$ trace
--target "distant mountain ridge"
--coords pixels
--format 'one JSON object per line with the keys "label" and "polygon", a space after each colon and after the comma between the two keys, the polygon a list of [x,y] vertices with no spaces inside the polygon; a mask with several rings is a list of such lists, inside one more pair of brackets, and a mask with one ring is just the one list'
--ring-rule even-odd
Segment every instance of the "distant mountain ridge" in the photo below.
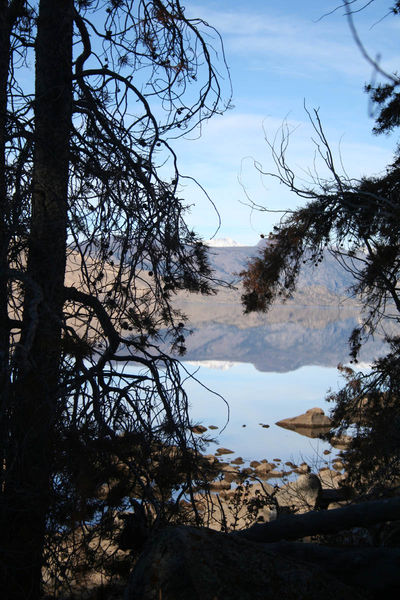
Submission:
{"label": "distant mountain ridge", "polygon": [[[312,286],[321,286],[333,293],[345,296],[349,296],[348,290],[354,282],[354,280],[350,273],[344,269],[330,252],[326,250],[323,257],[323,261],[316,267],[308,263],[304,265],[299,276],[298,289],[303,291]],[[239,282],[240,279],[238,275],[246,266],[249,260],[259,254],[265,242],[261,241],[257,246],[218,246],[210,247],[209,254],[210,262],[217,278],[223,279],[229,281],[235,281]]]}

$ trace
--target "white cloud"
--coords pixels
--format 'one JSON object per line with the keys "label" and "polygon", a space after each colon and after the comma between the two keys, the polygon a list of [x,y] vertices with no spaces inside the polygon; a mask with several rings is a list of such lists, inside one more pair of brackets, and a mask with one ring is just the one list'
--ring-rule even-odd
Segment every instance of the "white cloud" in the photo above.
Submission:
{"label": "white cloud", "polygon": [[[182,171],[197,178],[209,193],[221,213],[222,228],[217,237],[231,237],[243,243],[257,243],[257,234],[268,232],[280,215],[253,212],[241,203],[246,202],[246,196],[238,180],[239,176],[249,197],[259,204],[266,204],[273,210],[298,207],[302,201],[271,177],[260,178],[253,161],[259,162],[265,171],[275,171],[270,149],[265,141],[263,127],[271,140],[279,132],[286,115],[293,131],[288,150],[288,163],[299,174],[313,167],[315,147],[312,143],[313,132],[303,108],[304,97],[309,107],[320,106],[323,126],[340,168],[340,155],[348,176],[357,177],[379,173],[391,159],[394,143],[386,138],[376,138],[369,134],[374,122],[368,113],[368,101],[362,86],[371,77],[371,67],[362,57],[355,45],[344,19],[339,13],[316,22],[326,8],[318,1],[302,3],[288,0],[283,4],[254,0],[250,3],[205,0],[202,4],[188,6],[187,14],[203,17],[221,33],[232,75],[235,108],[221,116],[215,116],[204,125],[201,138],[195,141],[178,141],[174,144]],[[370,25],[378,21],[363,12],[357,17],[361,35],[372,55],[379,49],[384,59],[382,65],[393,71],[398,63],[398,34],[393,28],[394,19],[370,29]],[[191,222],[207,238],[214,234],[217,220],[207,201],[198,189],[189,184],[181,192],[189,204],[197,203],[192,210]],[[323,177],[326,173],[322,163],[317,163],[316,172]]]}
{"label": "white cloud", "polygon": [[[251,6],[249,12],[241,6],[228,10],[215,9],[202,5],[191,6],[191,13],[204,18],[208,22],[220,33],[224,42],[229,61],[229,55],[235,54],[245,56],[250,69],[269,70],[273,64],[276,70],[291,71],[293,75],[310,77],[317,72],[321,75],[327,71],[338,73],[346,76],[364,78],[369,76],[371,69],[357,49],[344,18],[338,16],[315,21],[324,12],[321,8],[311,16],[303,17],[297,12],[289,12],[283,6],[279,15],[277,8],[266,5],[262,7]],[[359,22],[360,34],[372,56],[376,55],[378,48],[389,70],[394,59],[398,56],[397,49],[389,44],[384,27],[371,29],[365,18]]]}
{"label": "white cloud", "polygon": [[[293,209],[303,202],[271,176],[260,177],[253,161],[259,162],[264,171],[277,172],[271,154],[265,141],[263,126],[271,138],[282,127],[282,120],[272,117],[265,119],[259,114],[229,113],[224,117],[211,120],[204,132],[203,139],[186,143],[178,153],[182,170],[196,177],[206,189],[215,203],[221,215],[223,227],[217,237],[232,237],[245,244],[255,244],[260,233],[268,233],[279,218],[279,213],[251,213],[250,207],[242,205],[246,202],[246,192],[251,200],[272,210]],[[378,174],[391,159],[392,154],[388,146],[344,139],[340,144],[341,131],[332,126],[327,126],[326,132],[336,158],[337,168],[341,170],[340,157],[349,176],[358,178],[364,175]],[[310,124],[305,121],[291,121],[290,126],[293,131],[288,150],[288,161],[300,178],[309,179],[306,170],[314,167],[314,146],[311,140],[312,132]],[[182,189],[182,195],[191,204],[195,202],[190,220],[207,238],[213,234],[217,225],[217,217],[202,192],[191,185]],[[320,160],[315,166],[316,172],[321,177],[330,175]]]}

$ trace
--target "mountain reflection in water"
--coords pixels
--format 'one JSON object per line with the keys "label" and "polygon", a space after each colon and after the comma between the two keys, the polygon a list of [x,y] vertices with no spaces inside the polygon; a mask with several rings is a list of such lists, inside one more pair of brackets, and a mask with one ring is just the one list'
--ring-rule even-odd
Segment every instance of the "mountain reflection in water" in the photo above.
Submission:
{"label": "mountain reflection in water", "polygon": [[[268,318],[264,315],[246,328],[238,317],[237,324],[221,321],[221,315],[212,320],[212,311],[207,312],[209,320],[197,321],[193,335],[187,339],[187,369],[196,371],[196,377],[208,388],[223,396],[229,405],[230,414],[229,423],[215,444],[210,444],[209,452],[215,452],[220,445],[234,451],[229,460],[241,455],[246,461],[281,458],[282,462],[292,460],[296,462],[304,460],[310,464],[319,462],[321,467],[336,453],[327,442],[275,426],[277,421],[298,415],[313,407],[320,407],[328,414],[332,406],[325,400],[328,390],[337,391],[345,383],[337,368],[338,363],[349,363],[348,337],[358,322],[358,312],[353,306],[342,309],[328,307],[292,307],[280,307],[279,311]],[[210,436],[218,436],[227,419],[227,407],[221,399],[189,379],[186,384],[191,406],[192,420],[207,426],[217,426],[219,430],[209,429]],[[359,364],[367,369],[372,360],[388,351],[382,334],[366,344],[361,353]],[[283,323],[279,319],[284,313],[287,318]],[[332,449],[332,455],[328,456],[323,453]]]}
{"label": "mountain reflection in water", "polygon": [[[243,321],[238,324],[222,322],[216,319],[193,324],[193,334],[186,339],[187,351],[184,360],[195,361],[215,361],[251,363],[257,370],[265,372],[288,372],[307,365],[335,367],[340,363],[349,363],[349,348],[348,341],[351,331],[359,324],[359,313],[353,307],[342,310],[330,307],[296,307],[292,305],[283,312],[282,317],[288,316],[287,321],[270,320],[268,315],[255,324],[245,327]],[[383,335],[377,334],[365,344],[360,354],[359,361],[368,364],[375,358],[384,354],[388,350]]]}
{"label": "mountain reflection in water", "polygon": [[[194,371],[199,380],[226,399],[230,409],[230,421],[216,443],[210,445],[210,452],[214,452],[219,445],[236,451],[232,458],[239,455],[248,460],[280,457],[283,461],[308,459],[312,462],[329,460],[329,444],[276,426],[277,421],[298,415],[313,407],[320,407],[328,414],[331,407],[325,400],[328,390],[337,391],[345,382],[336,367],[340,363],[349,363],[349,350],[348,339],[352,331],[360,322],[360,300],[351,296],[348,290],[354,283],[351,273],[337,262],[327,250],[321,265],[316,270],[306,264],[300,273],[296,292],[286,304],[274,304],[267,315],[258,313],[244,314],[241,299],[243,291],[239,282],[235,290],[220,286],[216,296],[179,293],[174,306],[188,316],[188,324],[194,333],[186,338],[188,369]],[[226,423],[227,409],[223,401],[189,377],[185,384],[191,405],[192,419],[206,426],[212,425],[220,428],[208,430],[210,436],[220,431]],[[229,282],[244,268],[249,258],[257,254],[257,248],[212,248],[211,259],[217,277]],[[388,352],[383,335],[378,333],[362,347],[359,361],[367,367],[376,358]],[[398,334],[393,321],[385,319],[386,335]]]}

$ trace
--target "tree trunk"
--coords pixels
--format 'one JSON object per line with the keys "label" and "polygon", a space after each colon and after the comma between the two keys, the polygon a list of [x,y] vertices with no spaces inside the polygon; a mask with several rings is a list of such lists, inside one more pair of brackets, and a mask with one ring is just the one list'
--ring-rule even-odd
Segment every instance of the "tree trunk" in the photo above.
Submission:
{"label": "tree trunk", "polygon": [[8,15],[8,0],[0,0],[0,466],[1,472],[0,483],[2,484],[3,467],[5,444],[5,432],[4,428],[9,387],[9,378],[8,374],[9,362],[9,337],[7,304],[8,276],[8,262],[7,258],[9,242],[8,220],[9,206],[7,195],[5,174],[6,168],[5,150],[7,99],[7,87],[10,52],[10,29]]}
{"label": "tree trunk", "polygon": [[12,425],[12,445],[7,461],[7,476],[5,488],[5,510],[2,535],[6,550],[7,587],[6,598],[31,600],[39,598],[46,523],[50,500],[55,418],[62,395],[59,386],[60,348],[66,252],[68,176],[72,97],[72,42],[73,0],[41,0],[36,41],[36,61],[34,163],[31,224],[24,306],[23,329],[17,364],[18,369],[13,392]]}

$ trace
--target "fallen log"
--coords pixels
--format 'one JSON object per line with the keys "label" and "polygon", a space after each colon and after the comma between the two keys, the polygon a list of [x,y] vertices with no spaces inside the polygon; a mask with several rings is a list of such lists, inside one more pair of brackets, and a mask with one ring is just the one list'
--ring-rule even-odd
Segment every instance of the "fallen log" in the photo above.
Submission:
{"label": "fallen log", "polygon": [[367,527],[379,523],[400,520],[400,497],[364,502],[326,511],[313,511],[298,515],[286,515],[274,521],[263,524],[256,524],[248,529],[230,533],[230,535],[239,537],[256,542],[265,543],[276,542],[282,540],[295,540],[308,536],[332,534],[357,527]]}
{"label": "fallen log", "polygon": [[376,599],[397,600],[400,594],[400,548],[329,547],[316,544],[280,541],[300,538],[311,535],[334,533],[356,527],[368,526],[382,522],[400,520],[400,498],[389,499],[366,502],[328,511],[314,511],[300,515],[291,515],[263,525],[256,525],[249,529],[225,534],[204,528],[198,529],[186,526],[172,527],[160,531],[150,540],[135,566],[125,593],[125,600],[188,600],[221,600],[226,597],[235,600],[273,600],[281,596],[288,600],[337,600]]}

